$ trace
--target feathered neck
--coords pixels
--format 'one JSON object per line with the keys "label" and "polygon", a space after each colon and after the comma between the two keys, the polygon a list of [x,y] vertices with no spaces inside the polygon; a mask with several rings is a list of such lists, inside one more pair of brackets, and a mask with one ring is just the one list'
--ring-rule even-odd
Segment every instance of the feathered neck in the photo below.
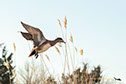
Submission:
{"label": "feathered neck", "polygon": [[52,46],[53,46],[59,41],[56,39],[52,41],[49,41],[51,45]]}

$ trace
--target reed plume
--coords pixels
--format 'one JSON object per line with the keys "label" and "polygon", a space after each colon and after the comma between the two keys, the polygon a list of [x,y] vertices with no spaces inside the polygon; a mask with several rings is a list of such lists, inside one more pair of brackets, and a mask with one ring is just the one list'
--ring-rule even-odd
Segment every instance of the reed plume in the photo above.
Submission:
{"label": "reed plume", "polygon": [[45,55],[48,60],[49,61],[50,61],[49,57],[45,54]]}
{"label": "reed plume", "polygon": [[66,30],[67,28],[67,20],[65,15],[64,19],[63,23],[64,21],[64,26]]}
{"label": "reed plume", "polygon": [[83,55],[83,49],[80,50],[80,55]]}
{"label": "reed plume", "polygon": [[62,27],[61,23],[59,19],[57,19],[60,26],[62,29]]}
{"label": "reed plume", "polygon": [[9,69],[10,67],[8,61],[6,57],[6,66],[9,71]]}
{"label": "reed plume", "polygon": [[36,72],[35,71],[30,65],[30,67],[32,71],[32,72]]}
{"label": "reed plume", "polygon": [[55,48],[60,55],[61,55],[59,50],[55,45]]}

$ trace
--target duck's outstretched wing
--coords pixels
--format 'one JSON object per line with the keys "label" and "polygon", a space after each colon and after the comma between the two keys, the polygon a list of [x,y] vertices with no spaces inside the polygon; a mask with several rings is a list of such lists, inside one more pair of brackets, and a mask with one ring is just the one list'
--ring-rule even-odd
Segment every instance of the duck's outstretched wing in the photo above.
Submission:
{"label": "duck's outstretched wing", "polygon": [[35,45],[37,46],[42,42],[46,41],[46,40],[41,30],[32,26],[29,25],[22,22],[21,23],[26,30],[31,34]]}
{"label": "duck's outstretched wing", "polygon": [[22,35],[26,40],[30,40],[33,41],[32,36],[30,33],[20,32]]}

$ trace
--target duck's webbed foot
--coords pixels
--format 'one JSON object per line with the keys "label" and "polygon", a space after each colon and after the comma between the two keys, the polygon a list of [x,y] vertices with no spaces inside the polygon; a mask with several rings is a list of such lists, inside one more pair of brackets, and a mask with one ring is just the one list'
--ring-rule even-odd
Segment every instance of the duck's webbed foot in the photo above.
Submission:
{"label": "duck's webbed foot", "polygon": [[36,51],[35,55],[36,59],[37,59],[39,55],[38,56],[38,51]]}
{"label": "duck's webbed foot", "polygon": [[36,60],[38,58],[38,54],[34,56],[36,56]]}

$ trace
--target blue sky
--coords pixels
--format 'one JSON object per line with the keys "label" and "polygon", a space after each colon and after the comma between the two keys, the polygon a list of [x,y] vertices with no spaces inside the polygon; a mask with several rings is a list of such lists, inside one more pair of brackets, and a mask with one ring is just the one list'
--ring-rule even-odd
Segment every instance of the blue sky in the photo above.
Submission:
{"label": "blue sky", "polygon": [[[41,29],[46,37],[49,39],[53,39],[57,36],[61,36],[60,30],[58,25],[57,18],[63,20],[64,16],[67,16],[68,22],[68,29],[72,34],[74,38],[74,42],[76,46],[80,49],[84,49],[84,62],[85,60],[91,64],[89,65],[101,65],[103,69],[105,75],[109,75],[111,77],[115,76],[124,78],[126,81],[126,61],[125,63],[126,55],[126,23],[126,10],[125,12],[126,6],[126,1],[124,0],[61,0],[63,1],[57,0],[8,0],[4,0],[0,2],[0,24],[1,28],[0,37],[0,43],[5,42],[8,46],[9,51],[11,51],[12,47],[12,43],[15,42],[16,44],[17,49],[16,54],[17,58],[16,58],[21,64],[21,60],[26,60],[29,53],[28,42],[16,31],[25,31],[25,30],[20,23],[20,21],[30,24]],[[53,53],[52,49],[46,52],[50,55]],[[56,57],[53,61],[53,62],[58,59]],[[51,52],[51,54],[48,53]]]}

